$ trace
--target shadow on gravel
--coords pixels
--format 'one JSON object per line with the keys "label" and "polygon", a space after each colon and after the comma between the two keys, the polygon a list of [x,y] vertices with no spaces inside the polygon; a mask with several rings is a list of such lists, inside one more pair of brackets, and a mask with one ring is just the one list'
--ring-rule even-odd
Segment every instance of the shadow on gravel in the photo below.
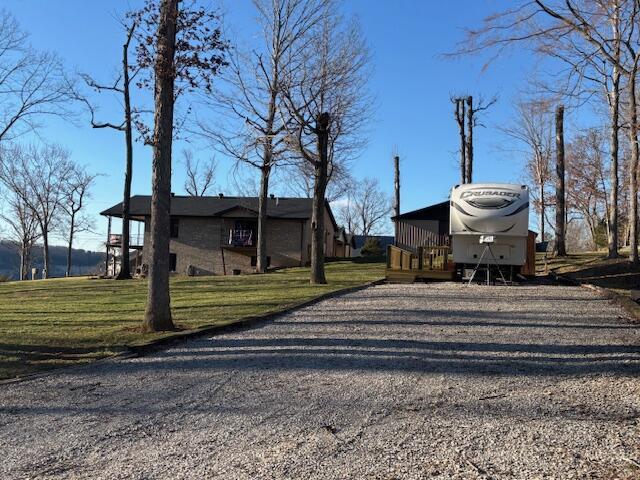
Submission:
{"label": "shadow on gravel", "polygon": [[168,351],[156,358],[134,365],[134,369],[165,370],[191,370],[196,369],[219,370],[339,370],[429,372],[482,375],[581,375],[611,373],[640,376],[640,347],[629,345],[589,345],[461,342],[402,340],[362,338],[303,338],[288,337],[268,339],[253,338],[239,339],[209,339],[205,348]]}
{"label": "shadow on gravel", "polygon": [[[350,325],[370,326],[380,325],[404,327],[411,326],[457,326],[527,328],[577,329],[596,330],[633,330],[638,328],[637,324],[627,323],[622,323],[623,317],[614,317],[609,321],[602,321],[601,315],[596,311],[591,315],[581,315],[577,317],[572,313],[565,314],[550,312],[546,314],[534,310],[504,311],[494,311],[489,314],[482,311],[447,309],[449,310],[411,309],[396,310],[376,308],[374,319],[369,318],[371,311],[366,309],[333,310],[323,309],[322,313],[306,312],[303,320],[294,319],[277,321],[278,325],[337,326],[335,327]],[[351,320],[354,315],[361,317],[361,320]],[[546,322],[540,321],[547,318]]]}

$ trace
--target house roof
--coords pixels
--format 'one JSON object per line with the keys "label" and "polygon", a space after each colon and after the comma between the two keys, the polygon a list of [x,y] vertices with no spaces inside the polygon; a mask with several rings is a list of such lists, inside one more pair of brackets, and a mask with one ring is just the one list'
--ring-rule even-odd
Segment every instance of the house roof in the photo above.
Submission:
{"label": "house roof", "polygon": [[399,220],[438,220],[449,221],[449,200],[442,202],[419,209],[401,214],[397,216],[392,217],[392,221]]}
{"label": "house roof", "polygon": [[[181,217],[217,217],[237,208],[244,209],[256,213],[258,209],[258,197],[182,196],[174,195],[171,199],[171,215]],[[312,198],[267,198],[267,215],[272,218],[291,219],[310,219],[312,214]],[[150,216],[151,206],[151,196],[145,195],[135,195],[130,198],[130,213],[132,217],[143,217]],[[99,213],[104,216],[122,217],[122,203],[119,203]],[[326,204],[331,221],[337,229],[337,226],[328,202]]]}
{"label": "house roof", "polygon": [[335,234],[335,238],[339,241],[349,245],[353,248],[355,248],[355,236],[352,234],[347,233],[344,227],[340,227],[336,232]]}

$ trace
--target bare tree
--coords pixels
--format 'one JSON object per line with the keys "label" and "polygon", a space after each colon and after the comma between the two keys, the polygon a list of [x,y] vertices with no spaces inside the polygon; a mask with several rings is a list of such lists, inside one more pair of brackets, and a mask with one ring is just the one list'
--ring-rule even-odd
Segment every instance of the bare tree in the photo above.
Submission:
{"label": "bare tree", "polygon": [[215,173],[217,166],[217,162],[212,158],[201,164],[199,160],[194,160],[193,153],[189,150],[183,150],[183,163],[185,167],[185,173],[186,177],[184,185],[184,188],[188,195],[193,196],[204,196],[213,188],[214,184]]}
{"label": "bare tree", "polygon": [[[315,178],[313,165],[308,162],[302,162],[298,161],[284,169],[287,175],[287,181],[286,188],[293,195],[312,198],[314,194],[314,184]],[[328,179],[325,195],[326,200],[331,203],[342,198],[350,192],[355,181],[346,165],[338,162],[332,165],[331,173]]]}
{"label": "bare tree", "polygon": [[532,193],[538,215],[538,225],[541,241],[546,240],[546,216],[549,203],[547,197],[547,191],[551,177],[551,158],[553,150],[553,128],[552,115],[549,102],[541,98],[516,103],[516,112],[514,120],[510,126],[502,129],[506,134],[524,145],[526,149],[527,167],[526,171],[536,185],[536,189]]}
{"label": "bare tree", "polygon": [[455,105],[454,114],[455,119],[458,126],[460,139],[460,158],[461,180],[463,184],[472,182],[474,146],[473,148],[474,127],[483,125],[479,121],[477,114],[488,109],[497,102],[497,97],[494,97],[488,101],[483,101],[482,96],[474,107],[473,96],[468,95],[462,96],[451,97],[451,102]]}
{"label": "bare tree", "polygon": [[[579,35],[611,65],[627,77],[629,110],[628,114],[629,128],[629,142],[631,146],[631,163],[629,176],[630,202],[628,214],[628,220],[630,232],[630,260],[634,265],[638,265],[638,230],[637,173],[640,154],[638,147],[637,102],[636,79],[640,54],[637,22],[640,6],[637,1],[614,0],[613,2],[597,1],[575,3],[567,0],[563,6],[552,5],[548,2],[536,0],[535,4],[545,13],[565,28]],[[612,42],[598,27],[602,24],[603,17],[613,23],[614,33]],[[626,32],[626,36],[619,33],[622,27]],[[623,55],[620,54],[620,44],[623,44]]]}
{"label": "bare tree", "polygon": [[148,331],[171,330],[175,328],[171,317],[169,282],[170,262],[170,214],[171,192],[171,167],[173,128],[173,116],[175,95],[174,84],[176,72],[175,57],[176,32],[179,0],[161,0],[158,26],[155,67],[156,78],[155,87],[155,110],[153,142],[151,220],[151,236],[149,257],[151,262],[148,286],[148,296],[143,327]]}
{"label": "bare tree", "polygon": [[14,194],[18,195],[20,199],[29,210],[38,223],[43,244],[44,270],[43,277],[48,279],[51,273],[49,253],[49,235],[56,225],[59,215],[64,196],[64,186],[72,170],[72,164],[69,160],[69,154],[63,147],[53,144],[44,144],[40,146],[32,145],[26,148],[15,146],[11,147],[5,154],[0,165],[0,179]]}
{"label": "bare tree", "polygon": [[357,212],[351,194],[344,200],[344,203],[341,203],[338,209],[337,216],[337,220],[347,233],[353,234],[356,232],[356,228]]}
{"label": "bare tree", "polygon": [[610,188],[607,182],[608,173],[604,158],[604,149],[605,137],[599,129],[591,128],[575,137],[567,149],[567,211],[577,211],[588,228],[593,248],[598,248],[602,228],[606,223],[609,210],[608,197]]}
{"label": "bare tree", "polygon": [[61,62],[55,54],[35,51],[28,43],[28,35],[22,31],[14,17],[5,10],[0,10],[0,141],[8,141],[40,127],[40,121],[47,116],[67,117],[71,112],[69,108],[69,81],[66,77]]}
{"label": "bare tree", "polygon": [[24,280],[28,278],[29,272],[31,265],[31,254],[36,242],[40,237],[40,233],[37,220],[28,206],[16,192],[7,192],[5,203],[5,209],[4,213],[0,214],[0,218],[8,225],[10,238],[12,242],[16,244],[20,258],[19,280]]}
{"label": "bare tree", "polygon": [[141,70],[140,67],[130,65],[129,52],[134,34],[140,20],[130,15],[121,23],[126,32],[125,41],[122,48],[122,70],[115,80],[109,84],[102,84],[86,73],[81,75],[88,86],[98,92],[112,92],[122,97],[123,119],[114,123],[96,120],[96,113],[95,108],[87,98],[79,93],[76,93],[75,97],[86,105],[91,115],[90,123],[93,128],[107,128],[116,130],[124,133],[125,141],[125,164],[124,187],[122,207],[121,266],[120,271],[116,279],[131,279],[129,255],[130,235],[130,205],[133,159],[133,123],[136,112],[131,105],[131,87],[134,83],[136,77]]}
{"label": "bare tree", "polygon": [[469,95],[466,98],[467,127],[466,142],[466,150],[465,173],[466,183],[471,183],[472,181],[474,154],[474,149],[473,145],[474,137],[474,129],[478,126],[484,127],[484,124],[481,123],[478,115],[492,107],[498,100],[497,96],[494,96],[486,101],[481,95],[476,103],[474,105],[473,96]]}
{"label": "bare tree", "polygon": [[384,221],[389,220],[393,207],[393,203],[391,197],[381,190],[378,179],[366,177],[361,181],[356,183],[346,203],[338,210],[338,218],[345,226],[349,233],[356,233],[364,236],[368,236],[379,232]]}
{"label": "bare tree", "polygon": [[467,183],[467,147],[468,145],[466,137],[465,120],[466,103],[464,97],[452,97],[451,101],[455,106],[454,116],[459,129],[460,143],[460,165],[461,183],[463,184]]}
{"label": "bare tree", "polygon": [[565,160],[564,137],[564,105],[557,105],[555,115],[556,141],[556,202],[555,231],[556,235],[555,244],[555,252],[557,256],[566,256],[566,245],[565,241],[566,235],[566,215],[565,202],[566,198],[565,181]]}
{"label": "bare tree", "polygon": [[304,163],[308,162],[313,168],[314,187],[312,221],[311,264],[311,283],[326,283],[324,268],[324,219],[327,185],[337,165],[350,159],[356,154],[363,144],[362,129],[370,102],[365,89],[368,54],[359,29],[355,23],[346,24],[332,9],[325,8],[323,20],[307,47],[301,54],[295,69],[291,70],[286,78],[285,103],[292,120],[287,141]]}
{"label": "bare tree", "polygon": [[637,90],[637,77],[640,58],[640,38],[637,26],[638,17],[640,13],[640,2],[633,1],[629,19],[631,33],[623,42],[628,62],[627,84],[629,136],[629,142],[631,149],[631,161],[629,177],[629,193],[630,197],[629,214],[630,240],[630,259],[633,266],[637,266],[639,262],[638,249],[638,171],[640,163],[640,149],[638,143],[638,113]]}
{"label": "bare tree", "polygon": [[310,33],[320,19],[324,7],[328,0],[253,0],[262,34],[259,44],[253,46],[249,52],[236,51],[232,58],[231,66],[226,77],[228,89],[218,92],[215,100],[218,107],[227,114],[224,123],[211,128],[208,122],[201,122],[201,129],[208,138],[212,139],[218,149],[240,162],[256,168],[260,173],[260,188],[258,198],[257,244],[257,258],[256,271],[263,274],[267,268],[267,245],[266,240],[267,210],[270,178],[273,169],[287,159],[287,147],[284,140],[287,130],[288,115],[282,105],[282,92],[284,75],[293,69],[298,57],[309,41]]}
{"label": "bare tree", "polygon": [[170,217],[172,146],[174,131],[174,110],[176,98],[186,92],[212,92],[214,79],[220,68],[226,64],[224,54],[228,44],[221,39],[218,15],[195,0],[147,0],[144,7],[133,15],[140,23],[140,40],[137,46],[137,65],[142,68],[139,86],[143,88],[154,84],[154,127],[152,137],[148,139],[153,148],[150,250],[150,265],[147,302],[143,327],[148,332],[175,329],[171,316],[169,283],[170,257]]}
{"label": "bare tree", "polygon": [[93,223],[90,217],[84,214],[84,210],[86,206],[86,202],[90,197],[90,190],[97,175],[88,173],[85,168],[78,165],[73,165],[64,183],[62,196],[61,207],[66,215],[66,219],[62,223],[67,239],[67,261],[65,273],[67,277],[71,275],[72,265],[72,252],[74,239],[76,234],[82,232],[91,230]]}
{"label": "bare tree", "polygon": [[474,151],[473,144],[473,132],[476,121],[475,115],[479,108],[474,110],[473,98],[470,94],[466,99],[467,111],[467,127],[466,146],[465,175],[466,183],[472,183],[473,161],[473,155]]}

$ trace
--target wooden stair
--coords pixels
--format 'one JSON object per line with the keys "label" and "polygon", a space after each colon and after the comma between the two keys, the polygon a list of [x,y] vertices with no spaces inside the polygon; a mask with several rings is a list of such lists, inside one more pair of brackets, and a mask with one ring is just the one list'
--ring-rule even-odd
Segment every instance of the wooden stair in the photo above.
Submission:
{"label": "wooden stair", "polygon": [[400,270],[386,269],[386,281],[393,283],[413,283],[417,281],[433,280],[446,281],[452,281],[455,277],[455,272],[443,270]]}
{"label": "wooden stair", "polygon": [[417,247],[417,253],[391,245],[387,248],[387,260],[386,277],[387,281],[397,283],[412,283],[417,281],[434,280],[453,280],[455,277],[455,273],[452,268],[454,266],[448,261],[450,249],[449,246]]}

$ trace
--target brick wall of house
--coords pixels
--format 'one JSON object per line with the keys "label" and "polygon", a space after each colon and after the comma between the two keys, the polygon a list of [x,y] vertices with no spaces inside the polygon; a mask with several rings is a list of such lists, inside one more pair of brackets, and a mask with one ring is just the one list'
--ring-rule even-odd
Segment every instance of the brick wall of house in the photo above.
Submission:
{"label": "brick wall of house", "polygon": [[325,220],[325,257],[335,257],[335,243],[336,245],[335,236],[335,230],[328,211],[325,208],[324,222]]}
{"label": "brick wall of house", "polygon": [[[170,252],[176,254],[176,273],[186,274],[189,266],[195,267],[195,274],[199,275],[222,274],[222,257],[220,249],[221,227],[221,219],[217,218],[195,217],[181,217],[179,220],[178,237],[170,239]],[[145,245],[143,249],[143,262],[149,264],[148,252],[149,238],[148,220],[145,224]]]}
{"label": "brick wall of house", "polygon": [[288,267],[304,265],[305,261],[303,254],[304,248],[306,221],[298,220],[268,219],[267,224],[267,255],[271,257],[271,267]]}
{"label": "brick wall of house", "polygon": [[[170,242],[170,252],[176,255],[176,273],[185,275],[191,266],[195,275],[213,275],[232,274],[233,270],[239,270],[243,273],[250,273],[254,271],[251,261],[256,249],[239,249],[221,248],[227,241],[229,230],[234,228],[235,221],[240,217],[232,213],[228,218],[200,217],[179,217],[178,238],[172,238]],[[271,257],[271,267],[289,267],[309,264],[309,258],[311,233],[310,220],[267,219],[267,255]],[[326,233],[325,254],[332,257],[335,251],[334,228],[326,213]],[[149,265],[149,218],[145,223],[143,263]]]}

